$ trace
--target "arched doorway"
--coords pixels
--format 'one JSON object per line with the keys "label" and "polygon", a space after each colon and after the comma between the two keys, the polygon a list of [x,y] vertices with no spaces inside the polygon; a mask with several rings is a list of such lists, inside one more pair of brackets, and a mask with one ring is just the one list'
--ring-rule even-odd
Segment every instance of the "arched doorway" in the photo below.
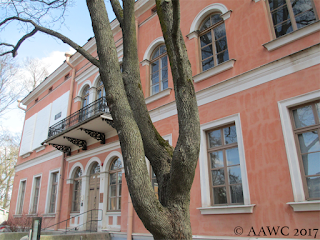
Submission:
{"label": "arched doorway", "polygon": [[99,163],[95,162],[91,167],[90,171],[89,184],[88,208],[87,217],[87,230],[96,231],[97,231],[98,220],[99,198],[100,180],[99,175],[100,177],[100,167]]}

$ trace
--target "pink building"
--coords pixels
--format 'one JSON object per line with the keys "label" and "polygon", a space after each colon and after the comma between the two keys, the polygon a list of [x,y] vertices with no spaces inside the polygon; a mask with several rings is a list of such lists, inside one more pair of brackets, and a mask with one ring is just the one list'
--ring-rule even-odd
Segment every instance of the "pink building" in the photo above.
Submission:
{"label": "pink building", "polygon": [[[184,36],[192,68],[201,122],[201,148],[191,195],[190,213],[194,239],[251,238],[320,238],[319,228],[320,216],[320,55],[320,0],[314,0],[207,0],[195,1],[181,0],[181,29]],[[76,53],[45,80],[21,102],[27,107],[11,202],[10,215],[17,218],[24,214],[42,216],[47,226],[73,217],[67,224],[70,228],[89,229],[113,232],[116,239],[126,239],[130,211],[127,186],[123,172],[122,154],[116,131],[104,119],[111,119],[100,82],[98,69],[80,55]],[[153,0],[138,0],[136,4],[136,14],[140,70],[145,98],[151,118],[161,135],[174,146],[178,137],[178,124],[172,79],[160,26]],[[135,239],[152,239],[150,235],[134,212],[131,235]],[[122,33],[116,20],[111,23],[120,63],[122,59]],[[97,56],[95,41],[93,37],[83,47],[93,55]],[[157,183],[149,166],[151,182],[157,192]],[[92,219],[101,220],[89,225],[84,223]]]}

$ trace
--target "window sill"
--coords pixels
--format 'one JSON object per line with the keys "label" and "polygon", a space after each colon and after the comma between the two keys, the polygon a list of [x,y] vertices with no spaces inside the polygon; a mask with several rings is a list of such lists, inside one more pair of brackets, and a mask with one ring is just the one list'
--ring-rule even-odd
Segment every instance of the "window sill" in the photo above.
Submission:
{"label": "window sill", "polygon": [[30,152],[24,153],[26,154],[21,155],[22,158],[26,158],[30,156],[32,152],[31,150]]}
{"label": "window sill", "polygon": [[15,218],[21,218],[22,216],[22,214],[16,214],[12,216]]}
{"label": "window sill", "polygon": [[314,23],[302,28],[285,35],[275,39],[267,43],[263,44],[263,45],[268,51],[272,51],[290,43],[304,37],[309,35],[320,30],[320,21],[318,21]]}
{"label": "window sill", "polygon": [[152,103],[153,102],[166,96],[170,95],[172,89],[170,88],[168,88],[164,90],[151,96],[146,98],[145,100],[146,104]]}
{"label": "window sill", "polygon": [[25,215],[28,217],[37,217],[39,215],[36,213],[34,214],[32,213]]}
{"label": "window sill", "polygon": [[35,149],[34,149],[37,153],[45,149],[47,147],[44,145],[39,147]]}
{"label": "window sill", "polygon": [[210,207],[196,208],[199,209],[201,212],[201,214],[234,214],[249,213],[253,213],[253,209],[255,205],[256,204],[253,204],[249,205],[234,205],[224,206]]}
{"label": "window sill", "polygon": [[41,215],[43,216],[41,217],[50,217],[55,218],[56,216],[56,214],[54,213],[46,213]]}
{"label": "window sill", "polygon": [[288,202],[287,204],[291,206],[295,212],[308,211],[320,211],[320,200],[315,200],[317,201],[313,201],[295,202]]}
{"label": "window sill", "polygon": [[235,59],[231,59],[218,65],[205,71],[198,74],[194,76],[193,77],[194,82],[199,82],[213,76],[230,69],[234,67]]}

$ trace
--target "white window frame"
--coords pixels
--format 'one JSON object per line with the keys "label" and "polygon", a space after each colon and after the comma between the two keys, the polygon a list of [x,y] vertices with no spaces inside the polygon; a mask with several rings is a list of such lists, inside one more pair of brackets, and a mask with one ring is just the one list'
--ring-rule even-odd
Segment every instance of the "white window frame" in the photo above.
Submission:
{"label": "white window frame", "polygon": [[[203,124],[200,127],[200,131],[201,138],[199,162],[200,170],[200,174],[201,196],[202,207],[197,209],[201,210],[201,214],[225,214],[248,213],[252,213],[255,204],[251,204],[250,200],[250,196],[248,180],[246,167],[244,147],[241,126],[240,115],[239,113],[227,117]],[[241,173],[242,179],[242,183],[244,203],[243,205],[235,205],[213,206],[211,205],[210,186],[210,181],[208,165],[207,143],[207,131],[214,128],[221,127],[228,124],[231,124],[234,123],[236,127],[239,155]]]}
{"label": "white window frame", "polygon": [[294,211],[320,211],[320,200],[313,200],[307,201],[305,195],[302,180],[297,149],[294,137],[292,122],[290,118],[290,108],[320,99],[320,90],[316,90],[302,95],[297,96],[287,99],[279,101],[278,105],[280,116],[285,145],[291,180],[294,200],[295,201],[286,203],[291,206]]}
{"label": "white window frame", "polygon": [[57,198],[55,201],[55,213],[49,213],[50,202],[50,198],[52,189],[52,176],[54,173],[58,173],[57,193],[56,198],[58,197],[58,192],[60,181],[60,168],[56,169],[54,169],[49,171],[48,183],[46,201],[45,207],[45,211],[46,215],[55,215],[56,213],[57,207],[56,209],[57,203]]}
{"label": "white window frame", "polygon": [[[39,201],[40,197],[41,187],[42,174],[38,174],[33,176],[31,192],[30,196],[29,207],[29,214],[36,214],[38,213]],[[35,213],[32,213],[33,203],[35,191],[35,179],[37,178],[40,177],[39,193],[38,198],[37,209]]]}
{"label": "white window frame", "polygon": [[[26,188],[27,186],[27,178],[22,178],[24,179],[20,179],[19,186],[19,190],[17,198],[15,213],[15,215],[22,215],[23,213],[23,206],[22,208],[22,212],[20,213],[18,213],[18,209],[20,205],[21,199],[21,191],[22,191],[21,187],[23,186],[21,184],[24,180],[25,182],[25,192],[23,198],[23,203],[25,199]],[[24,205],[24,203],[22,204]]]}

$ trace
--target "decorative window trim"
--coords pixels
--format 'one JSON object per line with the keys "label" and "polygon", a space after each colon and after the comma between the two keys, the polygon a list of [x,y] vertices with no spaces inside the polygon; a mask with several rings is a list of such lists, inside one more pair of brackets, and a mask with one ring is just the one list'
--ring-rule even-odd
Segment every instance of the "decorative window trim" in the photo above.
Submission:
{"label": "decorative window trim", "polygon": [[78,96],[77,95],[74,99],[74,103],[78,102],[82,102],[82,97]]}
{"label": "decorative window trim", "polygon": [[[55,172],[56,173],[58,174],[58,178],[57,189],[59,189],[60,179],[60,168],[58,168],[56,169],[50,170],[49,173],[47,189],[46,203],[45,206],[45,214],[43,215],[47,215],[44,217],[50,217],[54,215],[55,217],[55,213],[49,213],[50,201],[50,197],[52,189],[52,176]],[[57,200],[57,198],[55,201],[55,209],[56,211]],[[58,197],[58,190],[57,193],[56,198]]]}
{"label": "decorative window trim", "polygon": [[164,44],[165,42],[163,37],[162,36],[158,38],[151,42],[147,49],[146,49],[143,59],[143,61],[141,63],[143,67],[145,64],[143,66],[143,62],[149,61],[151,59],[151,55],[156,48],[160,45]]}
{"label": "decorative window trim", "polygon": [[30,156],[32,153],[32,151],[30,151],[20,156],[23,158],[26,158]]}
{"label": "decorative window trim", "polygon": [[201,214],[236,214],[249,213],[253,213],[253,209],[255,205],[256,204],[252,204],[250,205],[238,205],[220,206],[212,207],[198,208],[201,212]]}
{"label": "decorative window trim", "polygon": [[[31,191],[29,205],[29,212],[28,210],[29,215],[37,215],[38,211],[40,195],[41,190],[41,186],[42,174],[38,174],[33,176]],[[40,177],[39,191],[38,198],[37,209],[35,213],[31,213],[33,207],[33,203],[35,191],[35,179],[37,178]]]}
{"label": "decorative window trim", "polygon": [[220,3],[215,3],[210,5],[209,5],[200,11],[194,19],[191,25],[189,34],[186,36],[190,39],[189,40],[193,38],[198,37],[197,32],[198,28],[199,30],[200,25],[206,17],[212,13],[217,12],[221,12],[221,16],[225,22],[230,16],[232,11],[230,10],[224,5]]}
{"label": "decorative window trim", "polygon": [[155,94],[150,96],[145,99],[146,104],[148,104],[160,99],[166,96],[169,96],[171,92],[172,88],[168,88],[166,89],[161,91]]}
{"label": "decorative window trim", "polygon": [[291,206],[295,212],[308,211],[320,211],[320,200],[315,200],[317,201],[313,201],[295,202],[288,202],[287,204]]}
{"label": "decorative window trim", "polygon": [[84,89],[88,84],[89,88],[89,90],[92,86],[91,81],[88,80],[84,82],[81,86],[78,92],[77,97],[83,98],[82,97],[83,93],[82,95]]}
{"label": "decorative window trim", "polygon": [[318,21],[316,22],[304,27],[282,36],[275,39],[264,44],[263,45],[268,51],[272,51],[288,44],[302,38],[314,33],[320,31],[320,21]]}
{"label": "decorative window trim", "polygon": [[227,61],[226,61],[211,68],[198,74],[194,76],[193,77],[194,82],[199,82],[208,78],[216,75],[220,73],[228,70],[234,67],[234,63],[237,61],[235,59],[231,59]]}
{"label": "decorative window trim", "polygon": [[[83,170],[83,175],[81,176],[90,176],[90,171],[93,163],[94,164],[96,162],[98,163],[101,168],[101,161],[98,157],[94,157],[90,159],[86,165],[84,172]],[[101,170],[100,171],[101,173]]]}
{"label": "decorative window trim", "polygon": [[39,147],[35,149],[34,149],[37,153],[45,149],[46,147],[46,145],[43,145]]}
{"label": "decorative window trim", "polygon": [[[252,213],[253,206],[250,202],[250,196],[248,180],[246,167],[244,147],[240,117],[239,113],[227,117],[203,124],[200,127],[200,131],[201,139],[199,160],[200,170],[200,174],[201,196],[202,207],[197,209],[201,210],[201,214],[223,214],[240,213],[239,210],[241,206],[242,208],[241,212],[245,211],[247,213]],[[207,146],[206,142],[207,140],[206,134],[207,130],[225,125],[230,123],[234,123],[236,127],[238,145],[242,182],[244,205],[213,206],[211,205],[210,188],[210,182],[208,165]]]}
{"label": "decorative window trim", "polygon": [[[121,160],[122,164],[123,167],[124,165],[123,158],[121,153],[117,151],[111,151],[113,152],[109,153],[107,157],[105,158],[103,168],[102,166],[102,171],[108,173],[109,169],[110,169],[110,165],[112,161],[115,157],[117,157]],[[124,168],[122,168],[122,173],[124,173]]]}
{"label": "decorative window trim", "polygon": [[287,99],[279,101],[278,105],[280,116],[285,145],[291,180],[294,200],[295,203],[301,203],[300,205],[297,204],[287,203],[295,209],[301,209],[298,211],[309,211],[310,206],[320,201],[306,201],[306,199],[301,176],[299,161],[297,150],[294,138],[292,123],[290,119],[290,112],[289,108],[320,99],[320,90],[316,90],[302,95],[297,96]]}
{"label": "decorative window trim", "polygon": [[[69,175],[67,181],[69,180],[73,180],[73,177],[75,172],[78,167],[80,167],[80,168],[84,174],[84,169],[82,164],[80,162],[76,162],[71,168],[69,172]],[[68,182],[67,183],[68,185]]]}
{"label": "decorative window trim", "polygon": [[[22,215],[23,213],[23,206],[22,208],[22,212],[20,213],[18,213],[19,206],[21,201],[21,186],[22,188],[21,184],[24,180],[25,182],[25,190],[23,198],[23,202],[25,199],[25,195],[27,184],[27,178],[22,178],[24,179],[20,179],[19,184],[19,188],[16,204],[15,214],[17,217]],[[23,204],[24,206],[24,203]]]}

